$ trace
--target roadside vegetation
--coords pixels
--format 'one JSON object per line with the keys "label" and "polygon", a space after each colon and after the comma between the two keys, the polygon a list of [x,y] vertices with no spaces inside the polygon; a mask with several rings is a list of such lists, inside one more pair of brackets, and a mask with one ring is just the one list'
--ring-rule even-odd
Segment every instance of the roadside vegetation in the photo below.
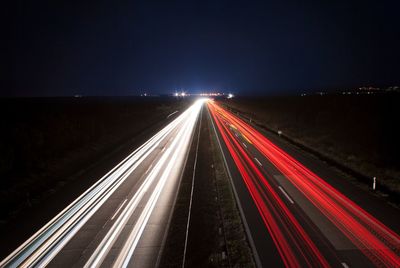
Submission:
{"label": "roadside vegetation", "polygon": [[349,96],[335,95],[292,97],[237,98],[221,101],[224,105],[238,112],[245,118],[257,126],[262,127],[276,134],[280,133],[282,137],[302,147],[356,177],[361,181],[372,187],[373,176],[377,178],[377,191],[389,196],[396,204],[399,200],[400,192],[400,160],[398,154],[400,131],[398,127],[400,110],[400,94],[382,94],[380,95],[353,95]]}

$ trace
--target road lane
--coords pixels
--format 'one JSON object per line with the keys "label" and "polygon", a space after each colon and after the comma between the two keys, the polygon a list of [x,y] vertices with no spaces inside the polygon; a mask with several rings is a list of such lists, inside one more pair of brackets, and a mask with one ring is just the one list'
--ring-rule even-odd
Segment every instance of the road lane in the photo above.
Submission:
{"label": "road lane", "polygon": [[[16,250],[0,263],[0,267],[41,267],[46,266],[69,267],[75,264],[86,263],[89,268],[99,266],[103,263],[112,264],[116,267],[136,266],[141,268],[143,263],[132,259],[136,248],[140,247],[142,239],[149,232],[159,235],[153,239],[162,240],[165,230],[167,215],[171,211],[173,196],[177,190],[180,176],[203,102],[199,100],[129,156],[101,179]],[[155,217],[159,223],[150,227],[148,223],[152,223]],[[153,249],[151,254],[145,253],[157,257],[158,252]],[[151,237],[147,236],[148,242]]]}
{"label": "road lane", "polygon": [[254,162],[255,160],[261,167],[261,163],[244,152],[239,143],[229,129],[229,124],[225,124],[216,117],[214,112],[212,112],[217,126],[221,131],[222,137],[230,152],[233,157],[235,163],[238,168],[248,190],[257,207],[258,212],[262,219],[265,227],[273,241],[282,259],[283,263],[286,267],[315,266],[327,267],[327,261],[318,250],[305,231],[300,225],[288,208],[273,189],[271,185],[267,182]]}
{"label": "road lane", "polygon": [[[264,219],[265,227],[277,248],[285,266],[297,266],[310,260],[310,253],[324,256],[331,266],[359,266],[373,265],[391,267],[397,267],[399,263],[399,236],[379,221],[319,177],[283,151],[246,123],[213,102],[209,102],[208,106],[219,133],[225,144],[224,153],[233,159],[234,164],[227,168],[238,168],[246,187],[252,196],[253,202],[257,204],[258,211],[245,212],[245,217],[254,218],[254,214],[258,213]],[[293,228],[306,232],[304,242],[292,238],[294,234],[286,231]],[[269,264],[268,253],[258,245],[257,250],[263,265]],[[259,235],[261,226],[258,224],[252,235],[258,234],[252,238],[261,246]],[[309,245],[311,250],[296,250],[296,242],[302,247]],[[290,219],[284,223],[279,223],[280,217]],[[309,242],[305,243],[309,239],[317,246],[316,250]],[[318,259],[320,266],[326,266],[322,259]],[[278,207],[282,208],[279,213],[273,213]],[[259,174],[251,179],[250,173]],[[236,179],[236,182],[240,188],[240,181]],[[290,194],[294,199],[287,199]],[[264,239],[268,239],[268,235],[264,235]],[[343,248],[338,248],[339,243]],[[344,246],[347,251],[342,251]],[[285,211],[286,207],[290,212]]]}

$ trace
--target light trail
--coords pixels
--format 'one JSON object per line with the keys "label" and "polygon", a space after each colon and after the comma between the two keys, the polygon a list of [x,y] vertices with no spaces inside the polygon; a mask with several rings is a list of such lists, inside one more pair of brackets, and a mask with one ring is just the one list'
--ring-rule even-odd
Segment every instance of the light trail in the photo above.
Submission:
{"label": "light trail", "polygon": [[[300,192],[354,244],[375,266],[384,267],[400,267],[400,237],[374,217],[367,212],[311,171],[274,144],[260,133],[238,117],[223,109],[214,102],[209,102],[209,107],[214,117],[215,121],[224,120],[229,124],[234,125],[238,132],[249,139],[255,148],[275,166]],[[229,131],[220,124],[219,128],[221,133]],[[232,142],[227,139],[226,143]]]}
{"label": "light trail", "polygon": [[[155,182],[156,186],[154,191],[140,216],[138,221],[129,236],[115,264],[118,267],[126,267],[132,252],[134,250],[148,220],[160,193],[166,181],[169,177],[173,166],[182,167],[184,159],[182,158],[189,147],[190,139],[194,130],[194,126],[201,106],[199,105],[192,112],[189,117],[185,122],[174,139],[170,147],[165,150],[161,158],[152,169],[149,175],[130,201],[96,249],[84,267],[99,267],[133,213],[136,210],[137,206],[152,184]],[[162,169],[167,161],[169,161],[166,168]],[[179,161],[176,160],[181,156]]]}
{"label": "light trail", "polygon": [[[160,152],[162,161],[169,161],[170,165],[175,164],[175,168],[183,168],[181,159],[186,156],[188,145],[204,100],[198,100],[190,107],[126,158],[74,201],[0,263],[0,267],[45,267],[71,239],[91,217],[125,181],[130,174],[150,155],[158,150],[159,145],[168,138],[174,132],[178,131],[179,134],[174,137],[170,148],[165,148]],[[120,219],[126,215],[125,210],[132,207],[132,203],[137,204],[143,196],[142,191],[146,191],[152,182],[158,179],[161,186],[155,187],[155,192],[162,192],[162,186],[171,174],[167,172],[162,175],[160,180],[156,175],[155,166],[149,175],[153,179],[146,179],[140,187],[134,198],[130,200],[114,223],[120,222]],[[149,200],[149,205],[157,201],[159,194]],[[154,205],[150,205],[146,210],[147,214],[151,214]],[[140,223],[145,226],[147,219]],[[177,163],[177,158],[181,162]],[[161,165],[157,163],[157,168]]]}
{"label": "light trail", "polygon": [[224,118],[218,116],[216,106],[210,101],[208,106],[222,137],[230,152],[239,171],[242,176],[247,188],[255,203],[266,227],[286,267],[300,267],[304,265],[311,267],[329,267],[329,265],[317,248],[273,188],[264,177],[258,167],[241,146],[223,122]]}
{"label": "light trail", "polygon": [[120,204],[118,208],[115,212],[111,218],[111,220],[113,220],[122,208],[124,205],[128,200],[129,199],[125,199],[123,202],[123,203]]}

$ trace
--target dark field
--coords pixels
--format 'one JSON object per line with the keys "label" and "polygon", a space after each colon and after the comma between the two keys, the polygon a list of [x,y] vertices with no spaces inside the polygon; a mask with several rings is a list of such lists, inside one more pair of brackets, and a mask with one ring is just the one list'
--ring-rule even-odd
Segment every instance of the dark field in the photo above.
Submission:
{"label": "dark field", "polygon": [[[163,122],[167,122],[166,116],[175,111],[184,109],[190,102],[169,98],[128,98],[52,98],[0,99],[0,109],[2,129],[0,136],[0,218],[3,223],[12,218],[25,209],[37,205],[51,195],[62,193],[63,187],[77,179],[76,175],[82,172],[125,144],[130,142],[137,136],[147,131],[155,131],[154,126]],[[126,154],[119,156],[121,161]],[[85,184],[83,180],[79,183]]]}
{"label": "dark field", "polygon": [[399,128],[400,102],[400,94],[385,94],[381,95],[370,95],[348,96],[336,95],[293,97],[247,98],[237,98],[222,101],[229,107],[241,112],[247,119],[252,118],[253,122],[274,132],[282,131],[282,136],[308,148],[327,159],[341,166],[355,174],[370,186],[375,175],[378,179],[378,188],[398,198],[400,191],[400,159],[398,155],[400,132]]}

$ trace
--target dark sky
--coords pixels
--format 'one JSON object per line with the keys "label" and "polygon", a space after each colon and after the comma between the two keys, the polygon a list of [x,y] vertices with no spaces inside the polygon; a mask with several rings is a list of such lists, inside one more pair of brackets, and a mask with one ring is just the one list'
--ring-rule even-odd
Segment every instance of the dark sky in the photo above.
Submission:
{"label": "dark sky", "polygon": [[397,1],[282,1],[189,1],[106,1],[78,2],[48,1],[14,1],[12,6],[2,14],[7,28],[4,35],[6,48],[1,50],[6,53],[1,69],[6,82],[1,91],[2,96],[45,96],[81,94],[86,95],[129,95],[143,93],[168,93],[181,88],[189,91],[218,89],[244,94],[258,94],[295,93],[307,90],[329,89],[367,85],[400,85],[400,6]]}

